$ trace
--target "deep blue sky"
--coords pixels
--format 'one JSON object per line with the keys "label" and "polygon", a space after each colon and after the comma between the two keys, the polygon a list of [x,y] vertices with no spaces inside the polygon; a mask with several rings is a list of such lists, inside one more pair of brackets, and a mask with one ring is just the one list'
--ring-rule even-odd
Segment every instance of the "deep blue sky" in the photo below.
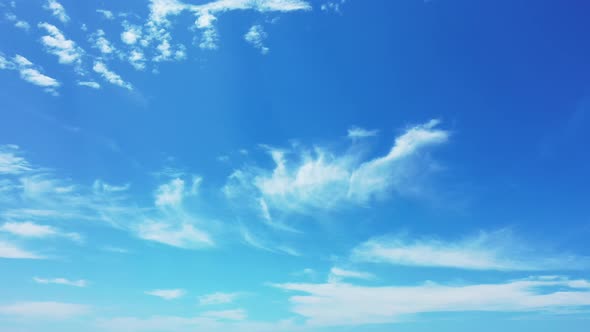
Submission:
{"label": "deep blue sky", "polygon": [[310,0],[215,0],[87,1],[62,0],[0,1],[0,324],[10,332],[49,331],[353,331],[473,331],[585,331],[590,303],[590,175],[590,130],[590,78],[589,5],[586,1]]}

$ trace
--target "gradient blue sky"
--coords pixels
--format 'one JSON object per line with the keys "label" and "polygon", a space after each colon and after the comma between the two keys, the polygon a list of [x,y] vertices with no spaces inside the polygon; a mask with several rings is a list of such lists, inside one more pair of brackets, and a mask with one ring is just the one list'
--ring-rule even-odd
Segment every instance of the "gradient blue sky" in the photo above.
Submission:
{"label": "gradient blue sky", "polygon": [[158,0],[147,1],[0,0],[0,328],[1,332],[146,331],[260,332],[401,331],[586,331],[590,312],[590,153],[590,39],[590,5],[587,1],[357,0]]}

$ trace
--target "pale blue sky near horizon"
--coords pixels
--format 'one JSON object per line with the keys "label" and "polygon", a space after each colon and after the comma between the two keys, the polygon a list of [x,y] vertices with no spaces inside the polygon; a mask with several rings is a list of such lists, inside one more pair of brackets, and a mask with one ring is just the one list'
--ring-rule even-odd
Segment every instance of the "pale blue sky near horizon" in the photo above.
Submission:
{"label": "pale blue sky near horizon", "polygon": [[312,0],[154,0],[146,1],[0,0],[0,332],[106,331],[229,332],[432,331],[586,331],[590,306],[590,153],[590,78],[589,4],[584,1]]}

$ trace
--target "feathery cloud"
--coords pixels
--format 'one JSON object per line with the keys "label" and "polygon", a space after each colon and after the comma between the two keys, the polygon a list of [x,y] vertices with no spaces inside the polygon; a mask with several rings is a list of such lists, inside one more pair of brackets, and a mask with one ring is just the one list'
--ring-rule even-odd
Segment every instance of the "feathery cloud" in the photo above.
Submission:
{"label": "feathery cloud", "polygon": [[575,270],[586,269],[590,267],[590,257],[581,257],[573,255],[547,253],[546,257],[541,255],[539,250],[533,250],[522,245],[523,241],[515,239],[511,232],[505,230],[491,233],[482,232],[476,236],[463,239],[455,242],[443,241],[431,238],[412,241],[407,241],[404,237],[388,236],[371,239],[353,250],[352,259],[358,262],[367,262],[399,265],[478,270],[525,271]]}
{"label": "feathery cloud", "polygon": [[100,74],[106,81],[110,83],[124,88],[129,90],[133,90],[133,86],[129,83],[124,81],[119,75],[112,71],[108,69],[108,67],[104,63],[100,61],[96,61],[94,64],[93,69],[96,73]]}
{"label": "feathery cloud", "polygon": [[217,292],[215,293],[209,294],[201,296],[198,299],[200,305],[202,306],[217,305],[233,303],[240,294],[238,293],[227,293]]}
{"label": "feathery cloud", "polygon": [[309,284],[299,283],[292,283],[276,285],[280,289],[306,293],[290,297],[294,312],[307,318],[307,323],[312,326],[336,326],[393,323],[402,319],[406,316],[424,313],[484,311],[493,312],[515,312],[552,311],[583,306],[590,306],[590,282],[583,280],[574,280],[558,277],[534,277],[525,279],[496,284],[444,285],[430,282],[415,286],[390,286],[374,287],[360,286],[344,283]]}
{"label": "feathery cloud", "polygon": [[0,226],[0,232],[4,232],[12,234],[20,237],[31,238],[41,238],[60,237],[69,239],[78,242],[82,241],[82,237],[80,234],[72,232],[68,233],[60,230],[54,227],[46,225],[42,225],[31,222],[7,222]]}
{"label": "feathery cloud", "polygon": [[33,252],[28,251],[17,246],[11,243],[0,240],[0,258],[13,259],[45,259],[45,257]]}
{"label": "feathery cloud", "polygon": [[158,289],[156,290],[146,291],[145,294],[161,298],[166,300],[170,300],[177,299],[183,297],[186,293],[184,290],[180,289]]}
{"label": "feathery cloud", "polygon": [[63,285],[82,288],[87,286],[89,283],[85,280],[70,280],[63,278],[53,278],[49,279],[45,278],[34,277],[33,279],[36,283],[43,284],[52,284]]}
{"label": "feathery cloud", "polygon": [[33,63],[26,58],[22,56],[17,54],[14,58],[14,66],[19,72],[22,79],[32,84],[42,87],[47,92],[53,95],[57,95],[57,89],[61,84],[55,79],[51,77],[47,76],[43,74],[35,67]]}
{"label": "feathery cloud", "polygon": [[38,318],[54,320],[70,319],[79,316],[84,315],[90,312],[90,307],[86,305],[57,302],[22,302],[13,304],[0,306],[0,315],[13,317],[30,318]]}
{"label": "feathery cloud", "polygon": [[47,0],[46,3],[43,8],[49,11],[51,11],[52,15],[59,19],[62,23],[67,23],[70,19],[65,10],[65,9],[62,4],[61,4],[56,0]]}

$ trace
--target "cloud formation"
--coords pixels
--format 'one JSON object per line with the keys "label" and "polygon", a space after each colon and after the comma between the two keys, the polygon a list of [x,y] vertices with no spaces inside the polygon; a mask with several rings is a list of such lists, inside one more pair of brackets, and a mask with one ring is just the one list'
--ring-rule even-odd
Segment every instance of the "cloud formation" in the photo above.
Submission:
{"label": "cloud formation", "polygon": [[56,0],[47,0],[43,8],[51,12],[53,16],[57,18],[63,23],[67,23],[70,19],[70,18],[67,14],[65,9],[62,4],[61,4]]}
{"label": "cloud formation", "polygon": [[582,279],[572,280],[561,277],[531,277],[531,278],[495,284],[446,285],[429,282],[415,286],[393,286],[371,287],[342,283],[309,284],[299,283],[280,284],[275,287],[289,291],[303,292],[303,295],[295,295],[290,298],[294,312],[306,318],[310,326],[337,326],[392,323],[399,321],[410,315],[439,312],[466,312],[471,311],[512,312],[554,311],[566,308],[573,308],[590,305],[590,282]]}
{"label": "cloud formation", "polygon": [[429,238],[409,240],[403,237],[395,236],[380,237],[367,241],[354,249],[352,255],[353,261],[424,267],[451,268],[473,270],[526,271],[555,271],[578,270],[590,268],[590,257],[581,257],[573,255],[548,253],[542,255],[540,250],[533,250],[524,246],[522,240],[514,238],[510,231],[504,230],[490,233],[482,232],[476,236],[469,237],[453,242]]}

